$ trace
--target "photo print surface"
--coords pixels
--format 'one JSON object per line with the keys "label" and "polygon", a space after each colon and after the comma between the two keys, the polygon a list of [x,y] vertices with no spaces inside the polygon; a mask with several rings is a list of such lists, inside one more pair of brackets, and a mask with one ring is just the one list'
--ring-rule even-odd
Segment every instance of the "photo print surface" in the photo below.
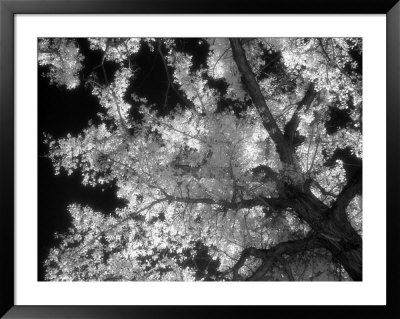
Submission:
{"label": "photo print surface", "polygon": [[39,198],[38,279],[48,281],[362,281],[362,38],[38,38]]}

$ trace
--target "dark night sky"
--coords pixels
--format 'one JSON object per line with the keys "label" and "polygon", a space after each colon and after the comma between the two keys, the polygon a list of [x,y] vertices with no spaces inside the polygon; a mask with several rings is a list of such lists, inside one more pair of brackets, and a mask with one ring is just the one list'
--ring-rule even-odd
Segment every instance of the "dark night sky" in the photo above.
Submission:
{"label": "dark night sky", "polygon": [[[98,211],[109,212],[125,204],[115,196],[116,187],[112,185],[97,187],[84,187],[81,183],[82,179],[78,171],[71,176],[62,173],[56,176],[50,160],[43,156],[48,152],[47,148],[43,143],[43,132],[49,133],[56,138],[64,137],[67,133],[78,134],[87,126],[90,119],[96,120],[96,113],[101,111],[97,98],[91,95],[90,90],[83,85],[83,79],[88,77],[94,67],[101,63],[101,52],[89,50],[88,43],[85,39],[78,39],[80,49],[85,57],[83,70],[80,76],[82,80],[80,86],[74,90],[70,91],[50,85],[48,79],[41,76],[45,69],[39,67],[38,93],[38,191],[38,280],[44,280],[44,270],[42,265],[48,254],[50,248],[55,246],[57,242],[54,238],[54,232],[64,233],[70,225],[70,219],[67,209],[68,204],[77,203],[88,205]],[[134,92],[141,97],[146,97],[150,104],[154,104],[157,110],[165,114],[168,110],[163,109],[167,80],[163,63],[158,55],[144,46],[132,60],[135,71],[135,78],[126,95],[127,100],[131,102],[130,93]],[[194,39],[176,39],[177,49],[193,55],[193,70],[205,65],[209,46]],[[342,150],[337,152],[333,158],[327,160],[326,165],[338,158],[344,160],[348,178],[362,163],[352,155],[349,150]],[[351,125],[349,115],[335,107],[331,107],[331,121],[327,123],[332,133],[340,127]],[[178,103],[182,102],[173,90],[169,90],[168,104],[173,107]],[[110,82],[117,66],[112,63],[106,63],[106,71]],[[223,92],[225,84],[212,80],[209,84]],[[353,51],[354,57],[359,63],[359,71],[361,74],[361,55]],[[132,102],[131,116],[135,120],[135,106]]]}
{"label": "dark night sky", "polygon": [[[49,133],[56,138],[63,137],[68,133],[77,134],[88,125],[89,119],[96,119],[96,114],[101,110],[97,98],[91,95],[90,90],[81,83],[79,87],[71,91],[49,85],[49,80],[40,75],[46,70],[40,66],[38,82],[38,142],[39,146],[38,177],[38,280],[44,280],[44,270],[42,265],[48,254],[50,248],[55,246],[57,242],[54,238],[54,232],[64,233],[68,228],[71,221],[66,207],[73,202],[91,206],[95,210],[106,212],[112,211],[117,207],[125,204],[115,196],[116,187],[112,185],[97,187],[83,187],[79,171],[68,177],[65,173],[55,176],[51,161],[43,156],[48,152],[47,147],[43,143],[43,132]],[[164,102],[167,79],[162,61],[158,55],[144,47],[132,61],[136,70],[136,77],[129,90],[133,91],[141,97],[145,97],[160,110]],[[81,79],[87,78],[93,68],[101,62],[101,52],[89,50],[88,44],[85,39],[78,39],[80,49],[85,57]],[[198,44],[198,39],[178,39],[179,47],[182,51],[197,55],[193,63],[197,66],[206,61],[207,46]],[[106,67],[109,81],[113,80],[112,75],[116,69],[112,63],[107,63]],[[180,100],[171,89],[168,98],[170,105],[175,105]],[[131,113],[134,118],[134,107]],[[127,96],[128,100],[130,95],[128,91]]]}
{"label": "dark night sky", "polygon": [[[39,263],[42,263],[47,256],[49,250],[55,243],[53,233],[58,232],[65,232],[70,222],[70,218],[67,211],[67,205],[76,202],[89,205],[95,209],[110,210],[119,204],[112,187],[108,187],[102,192],[100,188],[84,187],[81,183],[81,177],[77,172],[70,176],[63,174],[55,176],[51,161],[43,156],[47,152],[47,148],[43,143],[43,137],[42,132],[50,133],[55,137],[63,137],[68,133],[77,133],[87,125],[89,119],[95,116],[98,111],[98,103],[95,97],[91,96],[89,91],[82,86],[73,91],[69,91],[48,85],[48,79],[39,77],[38,90],[39,106],[38,110],[39,132],[39,160],[38,214],[38,243]],[[44,272],[39,264],[39,280],[43,280]]]}

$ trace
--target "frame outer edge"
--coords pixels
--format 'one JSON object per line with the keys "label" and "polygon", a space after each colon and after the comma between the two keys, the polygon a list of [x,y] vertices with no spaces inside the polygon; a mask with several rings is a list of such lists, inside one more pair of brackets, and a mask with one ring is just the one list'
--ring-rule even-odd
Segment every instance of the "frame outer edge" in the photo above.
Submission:
{"label": "frame outer edge", "polygon": [[14,305],[14,216],[14,93],[14,41],[13,37],[14,33],[14,16],[7,3],[1,1],[0,4],[0,93],[0,198],[0,223],[1,227],[0,236],[0,242],[2,243],[0,269],[0,301],[0,315],[2,315]]}
{"label": "frame outer edge", "polygon": [[[25,308],[31,319],[35,309],[40,312],[51,307],[47,306],[28,307],[24,306],[14,306],[14,178],[14,98],[13,94],[14,90],[14,12],[19,11],[26,13],[38,11],[31,7],[34,1],[12,3],[0,0],[0,87],[0,201],[1,205],[0,216],[0,225],[4,226],[0,234],[0,240],[4,243],[2,251],[2,261],[0,265],[1,276],[0,281],[0,316],[7,318],[19,318]],[[400,3],[398,2],[387,14],[387,134],[387,223],[388,227],[387,238],[387,251],[393,254],[387,256],[387,264],[388,268],[387,279],[388,291],[387,304],[393,309],[397,307],[391,314],[386,313],[385,318],[393,318],[399,314],[395,291],[397,291],[400,281],[395,272],[394,266],[398,260],[399,254],[396,246],[400,239],[399,233],[395,228],[395,217],[400,207],[396,201],[398,187],[399,175],[397,166],[400,161],[400,149],[398,145],[400,133],[400,65],[399,61],[400,53]],[[64,311],[72,310],[76,307],[65,307]],[[46,11],[45,6],[39,6]],[[61,0],[59,7],[63,7]],[[10,311],[4,316],[9,309]]]}
{"label": "frame outer edge", "polygon": [[399,226],[399,217],[400,207],[398,198],[399,194],[399,177],[400,149],[399,145],[400,129],[400,2],[398,2],[387,14],[387,25],[386,44],[387,50],[386,54],[387,60],[387,112],[386,117],[387,129],[386,143],[387,165],[386,170],[387,182],[387,206],[386,210],[387,224],[387,276],[386,280],[387,284],[387,304],[392,311],[391,315],[400,316],[397,291],[400,284],[397,267],[399,260],[399,253],[398,244],[400,241],[399,231],[395,228]]}

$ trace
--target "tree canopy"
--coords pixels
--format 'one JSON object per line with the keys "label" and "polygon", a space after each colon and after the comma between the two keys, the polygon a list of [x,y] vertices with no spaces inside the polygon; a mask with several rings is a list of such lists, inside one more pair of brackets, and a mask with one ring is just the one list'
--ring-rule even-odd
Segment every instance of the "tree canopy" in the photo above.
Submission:
{"label": "tree canopy", "polygon": [[[124,208],[102,212],[74,202],[68,208],[73,221],[68,233],[56,234],[60,244],[51,250],[45,263],[47,280],[68,281],[72,280],[127,281],[161,280],[172,281],[212,280],[216,281],[271,280],[362,280],[362,228],[361,205],[362,175],[362,43],[360,38],[222,38],[200,39],[188,49],[184,39],[134,38],[87,38],[90,49],[101,53],[101,59],[85,79],[80,74],[85,68],[85,59],[76,39],[42,39],[38,43],[38,62],[51,84],[71,91],[84,84],[99,101],[99,113],[80,134],[56,138],[44,132],[55,174],[80,172],[83,185],[96,187],[103,184],[116,184],[118,197],[124,200]],[[153,102],[151,96],[140,95],[137,80],[140,67],[137,57],[144,52],[162,63],[165,86],[154,89],[163,93],[163,101]]]}

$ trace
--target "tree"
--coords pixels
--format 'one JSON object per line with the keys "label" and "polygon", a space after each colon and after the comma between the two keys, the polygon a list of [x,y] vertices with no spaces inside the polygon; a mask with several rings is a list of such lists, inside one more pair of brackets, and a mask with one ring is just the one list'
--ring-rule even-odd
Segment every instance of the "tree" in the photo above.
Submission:
{"label": "tree", "polygon": [[[200,39],[197,46],[208,49],[206,64],[198,65],[195,54],[190,55],[180,44],[184,39],[89,38],[90,49],[102,52],[102,59],[84,82],[99,101],[98,118],[79,134],[56,139],[46,133],[45,138],[56,173],[79,171],[84,185],[95,186],[115,182],[119,197],[125,200],[126,206],[113,212],[97,212],[86,206],[71,204],[69,209],[73,222],[69,232],[58,236],[60,244],[51,250],[45,263],[46,280],[362,280],[361,194],[362,184],[362,109],[361,38],[324,38]],[[39,39],[39,64],[49,66],[46,74],[53,83],[73,90],[78,84],[83,59],[76,41],[69,39]],[[135,92],[136,56],[145,48],[163,63],[166,80],[164,105],[155,105]],[[112,65],[115,72],[111,75],[106,65]],[[173,95],[180,103],[172,102]]]}

